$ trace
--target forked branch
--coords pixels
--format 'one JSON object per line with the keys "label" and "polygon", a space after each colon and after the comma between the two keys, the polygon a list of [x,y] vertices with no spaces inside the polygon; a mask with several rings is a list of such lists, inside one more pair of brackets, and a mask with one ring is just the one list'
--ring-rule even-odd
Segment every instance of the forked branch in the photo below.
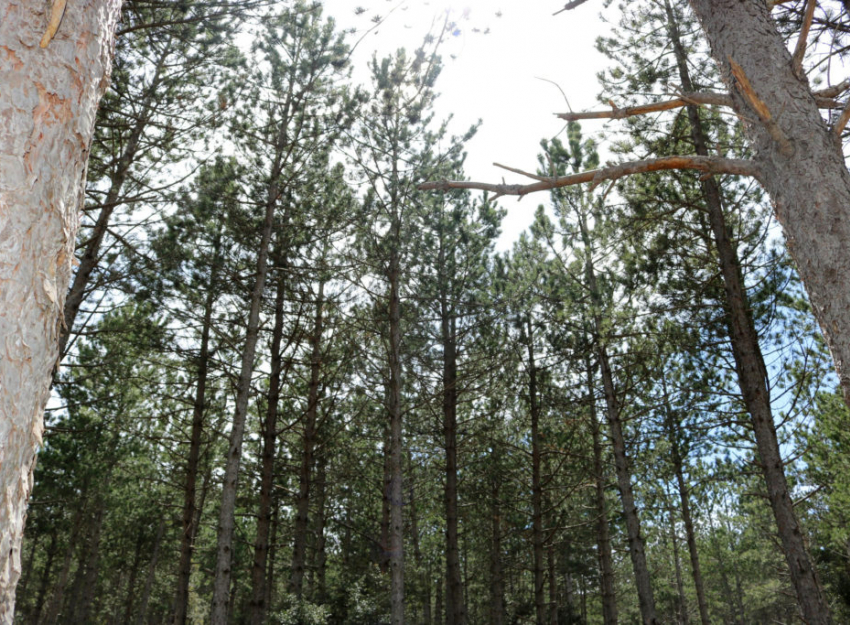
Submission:
{"label": "forked branch", "polygon": [[672,156],[661,158],[627,162],[598,169],[565,176],[545,177],[496,164],[497,166],[533,179],[535,182],[527,184],[496,184],[467,181],[431,181],[418,185],[419,190],[441,190],[464,189],[479,190],[494,193],[496,197],[512,195],[521,197],[530,193],[555,189],[591,182],[594,186],[606,181],[614,181],[630,175],[659,171],[683,169],[703,171],[705,175],[726,174],[760,178],[760,170],[754,162],[748,160],[703,156]]}

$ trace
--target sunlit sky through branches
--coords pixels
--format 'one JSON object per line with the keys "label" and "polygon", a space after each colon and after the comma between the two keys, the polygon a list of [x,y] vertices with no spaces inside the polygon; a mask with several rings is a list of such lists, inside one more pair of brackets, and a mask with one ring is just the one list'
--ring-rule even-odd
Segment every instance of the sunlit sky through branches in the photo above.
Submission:
{"label": "sunlit sky through branches", "polygon": [[[357,28],[350,41],[359,42],[352,57],[356,80],[368,83],[368,63],[373,54],[385,56],[402,47],[412,50],[420,45],[429,33],[439,33],[447,21],[450,25],[440,49],[445,66],[437,84],[436,114],[439,120],[453,114],[452,131],[459,134],[480,119],[483,123],[474,139],[467,144],[466,176],[481,181],[528,182],[523,178],[492,166],[493,161],[528,171],[536,170],[540,139],[552,138],[564,129],[564,123],[553,114],[567,109],[565,95],[574,111],[594,106],[599,89],[595,75],[609,63],[595,49],[595,39],[609,30],[599,16],[602,2],[590,2],[574,10],[553,16],[564,4],[559,0],[453,0],[324,0],[325,14],[334,17],[342,28]],[[541,195],[520,201],[507,197],[500,202],[508,211],[498,248],[506,249],[530,223],[537,205],[547,199]],[[600,128],[599,123],[587,126],[588,133]]]}

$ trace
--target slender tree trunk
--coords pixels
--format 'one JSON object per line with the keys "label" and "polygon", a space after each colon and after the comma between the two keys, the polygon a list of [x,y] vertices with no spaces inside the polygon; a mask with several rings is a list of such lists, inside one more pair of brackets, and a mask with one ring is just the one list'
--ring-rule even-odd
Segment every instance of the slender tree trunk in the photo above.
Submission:
{"label": "slender tree trunk", "polygon": [[593,376],[593,369],[588,359],[586,365],[588,392],[588,404],[593,445],[594,463],[595,503],[597,519],[597,540],[600,575],[600,588],[603,612],[603,621],[605,625],[616,625],[618,621],[616,598],[614,583],[614,574],[607,506],[605,499],[605,480],[602,445],[601,441],[600,424],[597,417],[595,386]]}
{"label": "slender tree trunk", "polygon": [[271,348],[271,366],[267,406],[261,434],[263,439],[258,517],[252,571],[252,596],[250,608],[252,625],[260,625],[264,622],[268,607],[265,603],[266,591],[265,587],[269,537],[273,505],[273,484],[277,437],[277,419],[283,360],[281,350],[283,335],[285,291],[285,278],[281,274],[278,278]]}
{"label": "slender tree trunk", "polygon": [[0,337],[6,337],[0,367],[0,537],[0,624],[13,622],[15,589],[21,572],[21,546],[27,501],[30,495],[36,448],[41,444],[43,417],[57,356],[66,286],[69,282],[87,161],[97,105],[108,84],[114,30],[121,0],[81,0],[69,3],[52,41],[48,29],[50,4],[28,0],[4,4],[0,30],[4,59],[0,68],[0,200]]}
{"label": "slender tree trunk", "polygon": [[41,623],[40,617],[43,609],[54,558],[57,550],[56,539],[56,534],[54,531],[51,535],[51,541],[47,551],[47,559],[41,577],[39,584],[39,588],[31,617],[27,620],[32,623]]}
{"label": "slender tree trunk", "polygon": [[[419,537],[418,515],[417,496],[413,485],[411,484],[409,492],[410,494],[409,504],[410,512],[410,532],[414,549],[414,557],[418,576],[421,580],[424,570],[424,566]],[[429,575],[425,575],[421,598],[423,611],[423,622],[429,625],[431,620],[430,599],[430,580]],[[408,454],[408,477],[413,484],[415,475],[414,466],[414,460],[411,453]]]}
{"label": "slender tree trunk", "polygon": [[[280,149],[273,168],[265,206],[264,220],[258,254],[255,282],[251,295],[249,316],[238,381],[234,415],[231,429],[222,488],[222,499],[219,517],[215,572],[210,620],[211,625],[227,625],[232,567],[232,544],[235,525],[235,510],[238,478],[247,410],[257,344],[259,336],[259,316],[268,268],[269,246],[279,194],[279,189],[276,181],[282,169],[282,147],[278,145]],[[279,143],[285,134],[282,129]]]}
{"label": "slender tree trunk", "polygon": [[320,396],[322,364],[322,345],[324,290],[324,283],[320,283],[316,305],[314,325],[311,341],[311,371],[308,392],[307,408],[305,412],[302,439],[302,453],[299,477],[299,490],[295,505],[296,511],[295,526],[293,531],[294,539],[291,573],[289,585],[289,592],[300,598],[303,592],[303,583],[306,560],[307,542],[309,527],[309,508],[312,484],[312,473],[314,461],[314,450],[316,442],[318,405]]}
{"label": "slender tree trunk", "polygon": [[434,612],[435,616],[435,625],[444,625],[444,617],[445,613],[444,606],[444,597],[443,592],[444,576],[442,573],[442,566],[441,569],[441,573],[438,577],[435,598],[435,608]]}
{"label": "slender tree trunk", "polygon": [[391,480],[389,493],[390,507],[390,562],[391,584],[391,625],[404,625],[404,569],[403,546],[403,486],[402,481],[403,461],[401,387],[401,351],[400,262],[398,246],[400,245],[400,226],[397,220],[394,226],[394,244],[389,265],[388,275],[390,288],[389,299],[389,398],[388,407],[390,426],[390,470]]}
{"label": "slender tree trunk", "polygon": [[688,487],[684,475],[684,461],[680,449],[680,425],[671,412],[666,382],[662,374],[662,386],[664,394],[665,428],[670,448],[670,457],[676,479],[682,516],[691,564],[692,575],[695,586],[700,616],[701,625],[710,625],[710,620],[701,569],[691,511]]}
{"label": "slender tree trunk", "polygon": [[327,486],[326,482],[327,474],[326,470],[327,460],[325,453],[320,453],[316,462],[316,479],[314,480],[316,491],[315,497],[316,501],[315,537],[315,555],[313,568],[315,581],[313,591],[313,602],[319,604],[324,603],[326,598],[326,570],[327,560],[325,530],[327,519]]}
{"label": "slender tree trunk", "polygon": [[64,324],[60,337],[59,348],[60,359],[65,357],[68,341],[73,330],[75,321],[84,298],[93,272],[99,262],[100,251],[113,211],[122,203],[118,200],[138,152],[141,138],[148,126],[155,94],[159,87],[161,74],[172,51],[171,45],[163,45],[146,95],[139,105],[139,109],[143,112],[135,119],[133,127],[126,139],[123,151],[115,163],[114,171],[109,176],[110,186],[89,237],[83,254],[79,259],[79,264],[67,296],[63,312]]}
{"label": "slender tree trunk", "polygon": [[528,396],[531,420],[532,470],[532,535],[533,557],[533,575],[535,606],[535,622],[539,625],[545,625],[546,619],[545,577],[542,505],[541,468],[541,456],[539,438],[539,421],[541,409],[539,403],[537,387],[538,383],[533,342],[534,338],[530,315],[525,321],[527,336],[528,374],[529,378],[528,387]]}
{"label": "slender tree trunk", "polygon": [[162,540],[166,524],[166,518],[164,515],[160,520],[154,541],[153,548],[142,595],[136,618],[136,625],[142,625],[146,622],[148,607],[156,572]]}
{"label": "slender tree trunk", "polygon": [[550,539],[547,549],[548,577],[549,599],[549,625],[558,625],[558,599],[555,554],[555,550],[554,541]]}
{"label": "slender tree trunk", "polygon": [[[837,365],[846,397],[850,398],[850,316],[845,305],[850,304],[850,259],[846,252],[850,243],[850,219],[842,220],[835,216],[848,214],[850,203],[850,178],[837,141],[828,133],[806,82],[794,75],[788,53],[769,16],[766,5],[742,7],[740,2],[714,1],[691,2],[709,36],[714,53],[723,57],[720,63],[723,72],[729,72],[728,55],[742,67],[760,98],[783,94],[780,100],[773,99],[773,114],[784,120],[797,120],[806,130],[783,123],[783,131],[794,141],[793,156],[784,154],[773,137],[759,123],[745,122],[744,126],[765,173],[763,182],[776,201],[778,218],[783,222],[790,249],[796,260]],[[822,625],[832,620],[789,493],[771,409],[767,372],[750,312],[737,255],[726,226],[719,186],[712,177],[701,184],[715,240],[724,283],[732,348],[742,394],[750,415],[769,497],[795,592],[804,619],[812,625]],[[672,7],[666,6],[682,86],[686,91],[693,90]],[[709,154],[697,106],[688,106],[692,138],[698,155]],[[735,86],[730,84],[738,113],[752,115]],[[819,260],[809,257],[814,250],[823,253]],[[846,273],[825,278],[840,267]],[[836,179],[823,178],[827,172]],[[824,220],[824,210],[832,216]],[[779,185],[776,176],[784,178]]]}
{"label": "slender tree trunk", "polygon": [[[386,574],[389,572],[390,540],[389,536],[390,532],[390,495],[392,478],[390,468],[390,432],[389,421],[387,421],[384,433],[383,458],[382,511],[381,509],[380,537],[379,567],[382,574]],[[387,401],[389,401],[389,385],[386,385],[386,392]]]}
{"label": "slender tree trunk", "polygon": [[[26,542],[29,547],[29,555],[27,559],[27,563],[23,570],[17,593],[19,598],[28,599],[27,591],[32,575],[35,558],[35,554],[38,549],[39,543],[43,534],[40,532]],[[21,609],[21,605],[19,602],[17,614],[26,614],[26,611]]]}
{"label": "slender tree trunk", "polygon": [[[54,625],[59,618],[63,605],[64,597],[73,562],[73,555],[76,550],[78,541],[83,529],[85,514],[85,498],[78,511],[65,553],[62,566],[52,592],[44,619],[44,625]],[[86,488],[84,486],[84,497]]]}
{"label": "slender tree trunk", "polygon": [[680,615],[679,620],[683,625],[689,625],[689,618],[686,599],[678,545],[678,538],[676,528],[675,518],[673,514],[672,507],[668,507],[668,514],[670,529],[670,536],[672,547],[675,575],[679,604],[679,611]]}
{"label": "slender tree trunk", "polygon": [[650,576],[646,560],[645,545],[641,532],[640,522],[632,488],[629,462],[620,414],[620,405],[616,394],[612,372],[603,334],[602,320],[598,311],[602,309],[592,258],[592,247],[584,215],[580,214],[579,224],[586,251],[585,273],[592,303],[596,310],[593,314],[596,347],[602,380],[616,469],[617,480],[624,512],[630,556],[634,572],[642,618],[644,625],[654,625],[658,624]]}
{"label": "slender tree trunk", "polygon": [[279,507],[275,503],[272,519],[271,538],[268,552],[268,556],[266,570],[266,580],[265,587],[266,591],[265,602],[268,611],[273,609],[275,572],[275,564],[277,549],[277,534],[279,526]]}
{"label": "slender tree trunk", "polygon": [[490,559],[490,625],[503,625],[505,613],[504,600],[504,583],[502,563],[502,525],[500,499],[500,482],[502,476],[493,471],[491,491],[491,536]]}
{"label": "slender tree trunk", "polygon": [[197,372],[197,382],[193,404],[192,424],[186,470],[180,551],[176,589],[174,603],[173,625],[184,625],[186,621],[194,542],[197,526],[196,521],[197,475],[200,461],[206,406],[206,394],[210,357],[210,337],[214,307],[218,285],[218,275],[221,258],[221,237],[216,235],[213,245],[213,262],[205,300],[202,322],[200,350],[198,355]]}
{"label": "slender tree trunk", "polygon": [[[445,593],[446,625],[464,625],[466,618],[463,596],[463,582],[461,572],[459,548],[458,473],[457,446],[457,406],[458,400],[457,377],[457,353],[455,324],[448,299],[448,277],[442,274],[440,300],[441,340],[443,351],[442,396],[444,445],[446,457],[444,503],[446,522],[446,584]],[[441,268],[445,267],[446,259],[444,247],[441,242],[439,253],[439,260]]]}
{"label": "slender tree trunk", "polygon": [[97,510],[95,514],[90,538],[81,565],[84,572],[81,577],[82,587],[76,598],[77,602],[72,611],[74,621],[85,625],[90,620],[89,613],[96,594],[99,569],[101,534],[105,512],[105,502],[99,498]]}
{"label": "slender tree trunk", "polygon": [[136,540],[136,547],[132,565],[131,566],[127,586],[127,597],[126,601],[123,621],[118,621],[116,617],[116,622],[130,623],[132,620],[133,609],[135,596],[135,590],[136,580],[141,560],[141,554],[143,543],[143,534],[139,533]]}

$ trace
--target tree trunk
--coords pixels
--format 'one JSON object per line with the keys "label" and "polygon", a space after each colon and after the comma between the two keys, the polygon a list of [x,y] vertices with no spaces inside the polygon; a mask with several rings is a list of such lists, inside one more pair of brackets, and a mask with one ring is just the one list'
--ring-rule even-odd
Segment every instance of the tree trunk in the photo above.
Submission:
{"label": "tree trunk", "polygon": [[[745,120],[759,118],[746,106],[739,90],[727,77],[735,105],[764,174],[764,184],[776,201],[777,214],[784,227],[790,251],[794,255],[837,366],[846,397],[850,399],[850,287],[850,261],[850,219],[840,219],[850,211],[850,177],[836,139],[829,135],[806,81],[799,79],[792,70],[790,57],[773,24],[765,4],[715,1],[696,1],[692,3],[705,28],[724,75],[730,73],[728,55],[743,69],[756,93],[778,117],[770,123],[778,124],[791,142],[792,155],[787,155],[763,125]],[[726,226],[719,186],[712,177],[701,184],[723,274],[731,342],[742,396],[752,419],[756,443],[777,528],[803,618],[812,625],[826,624],[832,620],[790,498],[772,413],[767,372],[751,316],[736,251]],[[693,89],[687,69],[687,61],[669,4],[667,10],[683,89]],[[688,114],[697,155],[709,154],[697,107],[688,106]]]}
{"label": "tree trunk", "polygon": [[399,224],[397,220],[394,226],[394,244],[389,265],[389,369],[390,373],[388,406],[390,434],[390,473],[391,479],[389,491],[390,513],[390,563],[391,585],[391,625],[404,625],[404,569],[403,546],[403,488],[402,479],[403,463],[401,385],[401,352],[400,261],[398,247],[400,243]]}
{"label": "tree trunk", "polygon": [[228,446],[222,490],[222,498],[218,526],[215,572],[210,620],[211,625],[227,625],[232,567],[232,546],[235,523],[235,510],[238,478],[247,410],[257,344],[259,336],[259,323],[260,309],[268,267],[269,246],[279,194],[279,188],[275,181],[282,168],[281,149],[274,164],[266,200],[264,220],[258,252],[255,282],[251,295],[246,337],[242,355],[234,414]]}
{"label": "tree trunk", "polygon": [[435,608],[434,612],[435,618],[435,625],[444,625],[444,617],[445,613],[444,606],[444,593],[443,595],[444,575],[441,573],[437,578],[437,583],[435,597]]}
{"label": "tree trunk", "polygon": [[114,28],[119,14],[120,0],[81,0],[69,3],[52,41],[48,34],[48,3],[26,0],[4,4],[0,21],[0,47],[5,61],[0,65],[0,207],[0,334],[4,339],[4,355],[0,362],[0,537],[0,624],[13,621],[15,588],[21,572],[21,542],[37,447],[41,444],[43,417],[57,355],[65,293],[70,277],[87,158],[97,105],[108,83]]}
{"label": "tree trunk", "polygon": [[325,530],[327,519],[327,495],[326,484],[327,474],[326,470],[327,460],[326,454],[320,452],[316,465],[316,479],[314,480],[316,492],[315,546],[315,554],[313,570],[314,574],[313,594],[312,599],[314,603],[323,604],[326,599],[326,576],[327,560]]}
{"label": "tree trunk", "polygon": [[670,456],[674,471],[679,495],[682,517],[685,530],[692,571],[700,615],[701,625],[710,625],[710,620],[702,575],[693,522],[691,514],[689,493],[683,470],[684,464],[679,445],[680,431],[680,425],[671,412],[665,379],[662,371],[662,386],[664,394],[665,428],[670,446]]}
{"label": "tree trunk", "polygon": [[547,549],[548,577],[549,601],[548,621],[550,625],[558,625],[558,598],[554,541],[550,539]]}
{"label": "tree trunk", "polygon": [[206,407],[206,389],[210,358],[210,337],[212,325],[212,319],[217,292],[221,250],[221,237],[216,235],[213,245],[214,250],[212,267],[208,284],[203,313],[200,348],[197,367],[197,384],[193,405],[192,426],[186,470],[180,551],[176,590],[174,604],[173,625],[184,625],[187,617],[189,587],[191,578],[193,549],[197,526],[196,521],[197,475],[199,467]]}
{"label": "tree trunk", "polygon": [[135,553],[131,567],[127,584],[127,597],[126,601],[123,621],[119,621],[116,616],[116,622],[130,623],[132,619],[133,610],[135,595],[135,588],[137,575],[141,560],[141,554],[143,543],[143,536],[140,531],[137,536]]}
{"label": "tree trunk", "polygon": [[316,304],[314,325],[311,341],[311,349],[310,380],[308,390],[307,408],[304,415],[301,464],[299,475],[299,489],[295,507],[296,511],[291,572],[288,591],[299,598],[302,596],[309,525],[309,508],[312,483],[313,457],[316,440],[318,405],[320,396],[322,365],[322,347],[324,288],[324,283],[320,283]]}
{"label": "tree trunk", "polygon": [[533,342],[534,338],[530,315],[525,321],[527,337],[528,373],[529,378],[528,387],[528,396],[531,421],[532,471],[532,535],[533,557],[533,575],[535,606],[535,621],[537,625],[545,625],[546,619],[545,577],[542,505],[541,468],[541,456],[539,440],[539,427],[540,409],[537,386],[538,382]]}
{"label": "tree trunk", "polygon": [[92,273],[98,264],[100,251],[113,211],[121,204],[119,198],[130,169],[136,157],[141,139],[148,125],[151,107],[160,82],[160,77],[168,57],[172,52],[171,46],[165,45],[159,56],[155,71],[145,98],[138,104],[142,114],[135,118],[134,125],[127,138],[123,152],[116,162],[115,169],[110,176],[110,186],[81,257],[65,302],[63,313],[64,323],[59,340],[59,358],[64,358],[76,318],[86,293]]}
{"label": "tree trunk", "polygon": [[678,541],[675,518],[673,514],[672,507],[669,507],[668,514],[670,528],[670,536],[672,548],[677,591],[678,595],[680,616],[679,621],[683,625],[689,625],[689,618],[680,558],[679,554]]}
{"label": "tree trunk", "polygon": [[47,608],[43,622],[44,625],[53,625],[57,622],[62,609],[65,593],[73,562],[73,556],[84,525],[85,511],[85,493],[86,487],[84,487],[83,498],[80,509],[78,510],[58,578],[55,583]]}
{"label": "tree trunk", "polygon": [[[753,151],[754,159],[761,169],[760,181],[772,198],[788,244],[833,357],[846,400],[850,401],[850,256],[850,179],[840,143],[823,120],[807,80],[797,76],[793,68],[791,56],[770,15],[767,3],[732,0],[691,0],[691,4],[705,31],[714,57],[732,96],[734,109],[743,121],[744,132]],[[793,550],[787,554],[803,616],[812,624],[828,622],[831,617],[805,551]],[[730,59],[738,66],[749,84],[745,87],[732,76]],[[757,99],[769,116],[762,119],[752,105]],[[761,458],[766,466],[771,459]],[[771,498],[782,494],[771,492]]]}
{"label": "tree trunk", "polygon": [[501,475],[494,471],[492,476],[491,499],[491,537],[490,560],[490,625],[503,625],[505,613],[504,600],[504,584],[502,562],[502,525],[500,499],[500,485]]}
{"label": "tree trunk", "polygon": [[147,612],[156,572],[161,544],[166,524],[166,518],[164,515],[160,520],[154,541],[153,548],[140,604],[136,618],[136,625],[144,625],[147,616]]}
{"label": "tree trunk", "polygon": [[89,613],[96,594],[99,569],[101,534],[105,512],[105,502],[99,498],[98,506],[94,519],[94,523],[81,565],[82,573],[82,587],[76,598],[78,602],[72,611],[73,617],[71,622],[76,622],[84,625],[90,621]]}
{"label": "tree trunk", "polygon": [[[457,428],[457,354],[455,321],[452,315],[448,299],[448,277],[441,275],[440,307],[441,339],[443,352],[442,391],[443,425],[444,441],[446,462],[445,471],[446,478],[444,494],[444,504],[446,520],[446,580],[445,595],[446,625],[464,625],[466,618],[463,597],[463,583],[460,564],[459,545],[458,493]],[[445,267],[446,260],[444,247],[441,242],[439,253],[439,260],[441,268]]]}
{"label": "tree trunk", "polygon": [[607,508],[605,497],[605,481],[602,444],[600,438],[600,424],[597,418],[595,388],[593,376],[593,369],[588,359],[586,365],[588,392],[588,402],[590,421],[593,443],[594,463],[595,503],[597,519],[597,541],[600,572],[600,588],[603,612],[603,624],[608,625],[616,625],[618,621],[616,598],[614,583],[614,571]]}
{"label": "tree trunk", "polygon": [[45,600],[53,562],[57,550],[56,539],[56,532],[51,533],[51,542],[47,552],[47,559],[41,577],[39,584],[39,588],[31,617],[26,620],[32,623],[41,623],[40,619]]}
{"label": "tree trunk", "polygon": [[252,571],[252,596],[250,608],[252,625],[261,625],[265,620],[268,607],[265,602],[266,592],[265,588],[268,547],[273,505],[273,484],[277,438],[277,420],[283,361],[281,351],[283,335],[285,292],[285,278],[281,274],[278,279],[271,347],[271,369],[269,379],[269,388],[265,419],[262,426],[263,448],[262,452],[259,505]]}

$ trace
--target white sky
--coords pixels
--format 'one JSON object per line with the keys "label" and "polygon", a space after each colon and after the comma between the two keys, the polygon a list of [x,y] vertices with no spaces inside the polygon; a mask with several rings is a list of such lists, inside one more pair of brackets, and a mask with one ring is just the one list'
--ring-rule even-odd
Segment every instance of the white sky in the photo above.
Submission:
{"label": "white sky", "polygon": [[[561,0],[324,0],[325,15],[334,17],[341,28],[355,27],[363,31],[374,25],[371,19],[376,14],[387,18],[374,32],[367,34],[352,56],[356,80],[368,81],[368,62],[374,52],[383,57],[402,47],[411,50],[418,46],[436,18],[442,24],[446,10],[460,34],[448,37],[440,52],[445,66],[436,86],[440,95],[435,106],[438,120],[454,114],[453,132],[460,133],[480,118],[483,122],[475,138],[467,144],[466,175],[473,180],[491,182],[529,182],[492,165],[494,161],[531,172],[536,170],[540,139],[556,136],[565,125],[553,115],[568,108],[557,86],[540,78],[559,84],[574,111],[593,107],[599,89],[595,74],[611,64],[595,50],[595,39],[609,30],[599,15],[603,3],[591,1],[571,11],[553,16],[565,3]],[[498,248],[506,249],[531,222],[536,206],[548,198],[530,196],[519,202],[512,198],[503,198],[500,203],[508,210]],[[359,6],[367,11],[359,16],[354,13]],[[586,128],[585,135],[595,129],[595,124]]]}

